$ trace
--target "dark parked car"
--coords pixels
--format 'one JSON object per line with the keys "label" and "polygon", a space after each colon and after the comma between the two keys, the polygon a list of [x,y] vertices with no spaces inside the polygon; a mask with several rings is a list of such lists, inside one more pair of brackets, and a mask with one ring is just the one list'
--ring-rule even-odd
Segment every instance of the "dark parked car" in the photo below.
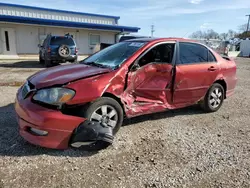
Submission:
{"label": "dark parked car", "polygon": [[31,143],[45,147],[60,149],[64,149],[69,146],[78,147],[85,144],[87,137],[92,136],[94,145],[95,140],[101,139],[112,140],[112,135],[105,133],[104,127],[112,128],[113,134],[117,133],[123,122],[124,117],[130,118],[137,116],[181,108],[199,103],[205,112],[214,112],[220,109],[224,100],[233,94],[237,82],[235,61],[229,58],[224,58],[206,46],[190,40],[175,38],[164,38],[162,39],[135,39],[117,43],[102,50],[85,59],[78,64],[53,67],[29,77],[27,81],[18,91],[15,106],[21,136]]}
{"label": "dark parked car", "polygon": [[47,35],[47,36],[42,45],[38,45],[39,47],[39,61],[41,64],[45,64],[46,67],[51,67],[52,63],[56,63],[73,62],[71,63],[77,62],[78,54],[78,52],[76,44],[72,36],[67,34],[68,35],[62,36],[57,36]]}
{"label": "dark parked car", "polygon": [[126,36],[121,36],[119,40],[119,42],[122,42],[128,40],[134,39],[145,38],[149,38],[145,36],[140,36],[128,35],[124,35]]}

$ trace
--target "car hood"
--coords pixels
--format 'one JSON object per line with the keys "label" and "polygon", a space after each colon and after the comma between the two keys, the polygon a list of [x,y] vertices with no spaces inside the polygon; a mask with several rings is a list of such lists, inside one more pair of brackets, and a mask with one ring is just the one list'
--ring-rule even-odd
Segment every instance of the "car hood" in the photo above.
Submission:
{"label": "car hood", "polygon": [[100,68],[98,67],[81,64],[74,64],[70,65],[63,65],[47,69],[46,69],[35,74],[28,78],[29,81],[38,89],[55,85],[60,85],[80,79],[93,76],[110,72],[113,70],[106,68]]}

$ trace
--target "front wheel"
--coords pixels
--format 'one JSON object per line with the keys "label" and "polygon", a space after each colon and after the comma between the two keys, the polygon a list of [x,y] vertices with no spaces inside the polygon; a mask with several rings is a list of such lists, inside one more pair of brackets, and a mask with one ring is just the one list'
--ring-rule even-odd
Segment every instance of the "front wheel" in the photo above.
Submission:
{"label": "front wheel", "polygon": [[41,55],[39,55],[39,62],[40,64],[44,64],[45,61],[42,59]]}
{"label": "front wheel", "polygon": [[95,101],[88,106],[84,113],[84,117],[90,120],[91,121],[96,121],[101,123],[102,125],[112,127],[113,131],[113,134],[116,134],[120,128],[123,122],[123,110],[120,104],[115,100],[111,98],[107,97],[104,97],[100,98]]}
{"label": "front wheel", "polygon": [[223,103],[225,94],[224,94],[225,92],[223,86],[217,83],[216,83],[212,85],[212,86],[208,91],[204,99],[204,100],[201,105],[204,111],[207,112],[215,112],[219,110]]}

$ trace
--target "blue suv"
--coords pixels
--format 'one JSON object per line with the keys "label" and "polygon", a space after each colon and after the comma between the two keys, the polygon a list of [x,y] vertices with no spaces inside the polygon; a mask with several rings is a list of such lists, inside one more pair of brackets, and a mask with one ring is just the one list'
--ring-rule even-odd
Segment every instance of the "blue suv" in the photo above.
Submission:
{"label": "blue suv", "polygon": [[39,49],[39,61],[41,64],[45,64],[46,67],[50,67],[53,63],[62,63],[69,62],[76,63],[77,61],[78,56],[78,52],[76,44],[72,36],[68,34],[64,35],[66,36],[57,36],[47,35],[47,36],[42,45],[38,45]]}

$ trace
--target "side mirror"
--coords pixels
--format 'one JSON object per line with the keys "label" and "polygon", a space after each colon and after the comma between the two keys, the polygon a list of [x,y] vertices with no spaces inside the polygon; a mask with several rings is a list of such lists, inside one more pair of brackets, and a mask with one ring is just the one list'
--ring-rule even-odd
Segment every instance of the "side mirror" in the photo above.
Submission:
{"label": "side mirror", "polygon": [[138,63],[134,63],[130,70],[131,71],[137,71],[140,67]]}

